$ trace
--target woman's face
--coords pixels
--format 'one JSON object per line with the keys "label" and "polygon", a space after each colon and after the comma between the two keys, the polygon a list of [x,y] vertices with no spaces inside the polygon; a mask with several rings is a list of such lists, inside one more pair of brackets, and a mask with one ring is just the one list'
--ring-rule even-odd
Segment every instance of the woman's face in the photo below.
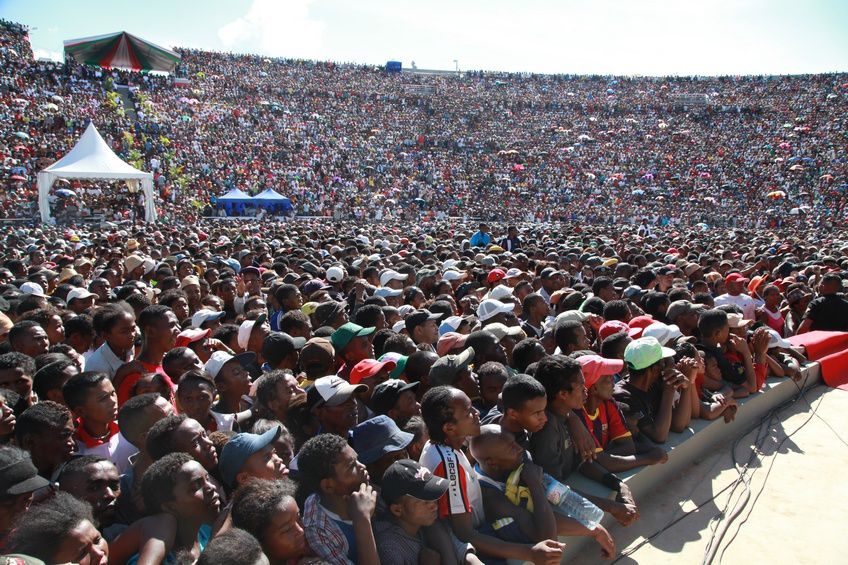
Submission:
{"label": "woman's face", "polygon": [[299,509],[294,499],[288,497],[279,502],[276,510],[272,515],[262,537],[262,546],[271,561],[280,562],[289,559],[302,557],[306,550],[304,531],[299,515]]}
{"label": "woman's face", "polygon": [[178,474],[173,489],[173,500],[168,503],[170,506],[169,510],[179,516],[184,516],[188,518],[202,518],[208,523],[213,523],[220,510],[220,498],[215,487],[210,480],[207,471],[197,461],[189,461],[182,466]]}

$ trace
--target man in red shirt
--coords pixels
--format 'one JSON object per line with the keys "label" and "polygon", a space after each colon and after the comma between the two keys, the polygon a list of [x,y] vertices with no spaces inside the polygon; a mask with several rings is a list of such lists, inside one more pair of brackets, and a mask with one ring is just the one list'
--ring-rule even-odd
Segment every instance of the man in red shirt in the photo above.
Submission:
{"label": "man in red shirt", "polygon": [[624,362],[619,359],[608,359],[595,355],[587,355],[576,359],[581,365],[588,394],[583,409],[576,411],[596,442],[597,460],[600,465],[612,472],[624,471],[640,466],[666,462],[668,457],[666,451],[660,447],[650,447],[642,453],[637,453],[637,447],[627,426],[618,405],[613,399],[613,376],[623,371]]}

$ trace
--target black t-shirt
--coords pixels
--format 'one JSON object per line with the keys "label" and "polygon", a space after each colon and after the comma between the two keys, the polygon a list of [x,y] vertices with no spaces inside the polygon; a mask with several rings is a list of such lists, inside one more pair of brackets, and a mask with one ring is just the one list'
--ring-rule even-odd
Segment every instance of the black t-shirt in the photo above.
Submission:
{"label": "black t-shirt", "polygon": [[615,384],[613,398],[618,404],[626,420],[636,420],[639,429],[652,425],[660,406],[662,391],[656,382],[647,392],[637,388],[626,379]]}
{"label": "black t-shirt", "polygon": [[848,331],[848,301],[844,296],[836,294],[821,296],[810,302],[805,318],[812,320],[811,330],[836,331]]}

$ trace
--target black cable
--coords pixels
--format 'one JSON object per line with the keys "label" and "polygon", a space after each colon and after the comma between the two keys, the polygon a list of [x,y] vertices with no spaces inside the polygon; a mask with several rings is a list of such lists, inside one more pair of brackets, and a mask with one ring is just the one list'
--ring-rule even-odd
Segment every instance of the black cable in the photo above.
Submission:
{"label": "black cable", "polygon": [[[611,563],[614,564],[638,551],[652,540],[714,500],[723,493],[739,484],[741,479],[737,479],[717,492],[707,500],[668,523],[644,539],[637,545],[619,554]],[[774,415],[798,401],[805,392],[793,379],[794,384],[798,390],[798,394],[774,408],[750,428],[740,435],[733,443],[733,461],[736,466],[735,451],[742,439],[757,428],[757,435],[758,441],[764,441],[767,435],[760,439],[759,435],[765,422],[770,422]],[[752,449],[752,453],[746,465],[753,461],[756,454],[756,449]],[[809,387],[808,390],[818,387]]]}

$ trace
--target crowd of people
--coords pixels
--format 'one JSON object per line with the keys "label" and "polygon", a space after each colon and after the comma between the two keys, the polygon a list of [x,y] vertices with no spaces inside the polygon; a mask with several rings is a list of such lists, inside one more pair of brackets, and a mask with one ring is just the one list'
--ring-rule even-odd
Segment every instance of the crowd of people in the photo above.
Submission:
{"label": "crowd of people", "polygon": [[[30,217],[37,171],[64,155],[91,119],[120,157],[155,175],[159,216],[168,222],[199,215],[215,198],[236,187],[252,195],[270,187],[293,199],[298,215],[356,219],[458,217],[522,221],[568,221],[718,226],[842,225],[847,191],[844,116],[848,79],[841,74],[785,77],[653,78],[467,73],[457,76],[392,73],[370,66],[276,59],[184,49],[177,74],[188,79],[184,87],[165,77],[33,60],[25,27],[7,22],[0,26],[3,122],[0,140],[7,181],[2,210],[7,217]],[[125,108],[113,85],[126,84],[132,88],[133,108]],[[681,107],[683,96],[708,98],[706,107]],[[88,188],[82,180],[64,189]]]}
{"label": "crowd of people", "polygon": [[[156,174],[158,225],[133,224],[129,195],[85,181],[67,188],[80,217],[102,211],[115,225],[85,225],[70,215],[56,225],[9,227],[0,252],[0,553],[25,555],[34,563],[290,563],[371,564],[561,562],[564,536],[587,536],[605,559],[616,556],[615,540],[601,523],[605,515],[626,526],[639,519],[638,503],[620,474],[669,459],[663,445],[697,419],[733,421],[744,397],[762,394],[767,378],[802,379],[806,353],[787,339],[812,330],[848,331],[848,239],[843,235],[844,98],[838,76],[702,79],[626,79],[469,73],[462,77],[390,75],[373,68],[184,50],[178,74],[191,78],[187,89],[168,78],[33,61],[23,25],[0,24],[1,151],[10,180],[0,205],[8,218],[25,212],[35,193],[34,174],[67,151],[90,118],[119,155]],[[253,193],[270,185],[291,197],[304,217],[288,222],[204,218],[209,199],[235,187]],[[699,112],[675,112],[673,95],[707,91],[716,106]],[[126,113],[111,94],[114,80],[134,85],[135,112]],[[577,475],[608,489],[608,498],[568,487]],[[109,213],[109,198],[125,199]]]}
{"label": "crowd of people", "polygon": [[[786,338],[812,330],[848,330],[848,302],[842,293],[848,271],[848,241],[812,232],[801,236],[772,231],[716,230],[698,238],[663,227],[644,237],[595,226],[566,236],[549,224],[377,223],[302,221],[285,224],[201,221],[191,230],[161,227],[84,231],[58,227],[18,228],[5,237],[0,274],[0,396],[2,404],[0,463],[0,542],[4,549],[53,563],[210,563],[224,563],[250,546],[258,563],[497,563],[509,559],[556,564],[562,556],[561,536],[589,536],[606,558],[616,555],[615,542],[600,521],[605,513],[625,526],[638,519],[638,503],[618,473],[668,460],[662,445],[696,418],[734,420],[740,398],[760,394],[768,377],[800,379],[806,359]],[[615,492],[609,499],[563,486],[577,473]]]}

